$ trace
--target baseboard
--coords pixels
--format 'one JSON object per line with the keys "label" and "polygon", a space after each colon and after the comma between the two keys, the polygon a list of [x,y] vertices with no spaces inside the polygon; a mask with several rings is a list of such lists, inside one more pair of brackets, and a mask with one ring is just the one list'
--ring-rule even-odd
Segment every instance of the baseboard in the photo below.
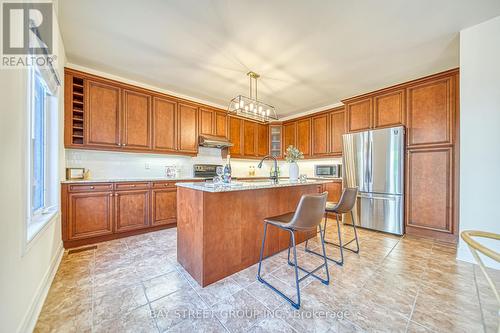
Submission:
{"label": "baseboard", "polygon": [[29,309],[25,315],[17,332],[22,333],[29,332],[33,332],[44,303],[48,293],[51,285],[63,256],[64,250],[61,242],[60,246],[53,258],[51,264],[38,288],[36,293],[32,301]]}

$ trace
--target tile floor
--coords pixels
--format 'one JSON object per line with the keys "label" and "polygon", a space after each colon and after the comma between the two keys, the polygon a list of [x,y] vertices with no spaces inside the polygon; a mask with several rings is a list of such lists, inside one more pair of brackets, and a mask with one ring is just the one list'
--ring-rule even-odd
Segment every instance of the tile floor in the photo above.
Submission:
{"label": "tile floor", "polygon": [[[97,249],[65,255],[52,285],[36,326],[35,332],[496,332],[498,307],[485,279],[477,266],[455,260],[455,247],[422,239],[394,236],[360,229],[361,254],[346,253],[346,262],[343,268],[330,263],[331,284],[327,286],[310,277],[301,284],[302,308],[296,310],[270,290],[256,280],[256,265],[202,289],[176,261],[176,228],[98,244]],[[286,251],[265,260],[263,270],[267,279],[293,296],[293,270],[286,263]],[[304,253],[302,245],[298,255],[299,264],[310,267],[320,263],[320,258]],[[353,235],[351,228],[343,227],[344,240]],[[332,239],[336,233],[332,223],[327,237]],[[500,272],[492,272],[496,282],[500,286]],[[330,255],[338,254],[338,249],[327,247]],[[318,246],[314,240],[311,246]]]}

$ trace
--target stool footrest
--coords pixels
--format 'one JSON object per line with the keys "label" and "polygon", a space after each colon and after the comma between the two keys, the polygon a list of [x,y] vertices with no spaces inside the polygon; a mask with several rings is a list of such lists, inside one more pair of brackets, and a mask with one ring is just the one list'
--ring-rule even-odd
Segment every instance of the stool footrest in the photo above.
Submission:
{"label": "stool footrest", "polygon": [[[356,238],[354,238],[352,239],[346,243],[342,245],[342,248],[346,250],[350,251],[354,253],[359,253],[359,248],[356,250],[349,248],[346,246],[356,240]],[[338,247],[340,247],[340,245],[336,243],[325,240],[325,243],[331,245]]]}

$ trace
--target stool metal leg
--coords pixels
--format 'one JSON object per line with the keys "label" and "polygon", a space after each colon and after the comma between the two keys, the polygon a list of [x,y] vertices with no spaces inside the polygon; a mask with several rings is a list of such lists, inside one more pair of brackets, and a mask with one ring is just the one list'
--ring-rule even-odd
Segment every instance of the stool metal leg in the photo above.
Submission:
{"label": "stool metal leg", "polygon": [[[291,304],[294,308],[299,309],[300,307],[300,282],[309,276],[313,276],[319,280],[324,284],[329,285],[329,275],[324,238],[324,231],[320,226],[320,231],[323,253],[324,263],[313,270],[309,271],[299,266],[297,260],[297,255],[295,235],[293,230],[281,228],[290,232],[290,242],[288,250],[288,256],[287,260],[289,265],[293,266],[295,271],[295,279],[297,295],[297,302],[294,301],[261,277],[261,269],[264,247],[265,249],[265,241],[267,230],[267,222],[264,229],[264,237],[262,243],[257,275],[257,279],[277,293]],[[326,279],[323,279],[314,273],[325,266],[326,275]],[[290,260],[290,248],[293,248],[293,258],[294,256],[293,264]],[[299,269],[307,274],[302,277],[299,279]]]}
{"label": "stool metal leg", "polygon": [[[354,218],[352,210],[350,211],[352,222],[353,222],[352,226],[354,231],[354,238],[342,245],[342,242],[340,241],[339,244],[333,243],[334,242],[324,241],[328,244],[333,245],[337,247],[339,247],[357,254],[358,252],[359,254],[360,247],[359,249],[359,244],[356,226],[354,222]],[[354,240],[356,243],[356,250],[347,247],[347,245],[348,245],[353,242]],[[338,218],[338,214],[337,217],[337,223],[339,226]],[[340,236],[339,239],[340,240]]]}

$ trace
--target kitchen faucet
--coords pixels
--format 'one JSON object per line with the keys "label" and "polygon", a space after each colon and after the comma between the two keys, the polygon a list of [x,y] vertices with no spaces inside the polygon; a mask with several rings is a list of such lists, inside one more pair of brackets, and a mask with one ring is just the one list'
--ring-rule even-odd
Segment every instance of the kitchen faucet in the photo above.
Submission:
{"label": "kitchen faucet", "polygon": [[258,168],[262,168],[262,166],[263,162],[267,159],[273,159],[274,161],[274,171],[272,176],[270,176],[270,178],[276,185],[278,182],[278,171],[277,160],[274,156],[270,155],[266,155],[266,156],[262,158],[258,165]]}

